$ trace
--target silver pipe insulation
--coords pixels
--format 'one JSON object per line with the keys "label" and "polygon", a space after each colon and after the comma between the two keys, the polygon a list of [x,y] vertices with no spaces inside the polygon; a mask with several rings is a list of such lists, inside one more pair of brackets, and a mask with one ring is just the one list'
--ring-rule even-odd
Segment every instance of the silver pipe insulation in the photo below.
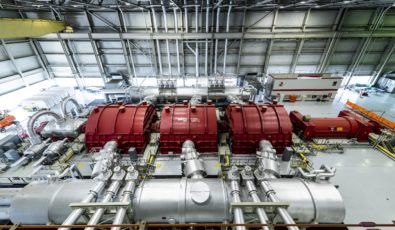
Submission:
{"label": "silver pipe insulation", "polygon": [[92,170],[91,177],[94,178],[102,174],[112,166],[112,161],[114,158],[116,154],[116,150],[119,144],[115,141],[110,141],[105,144],[105,145],[101,151],[100,149],[100,157],[95,164]]}
{"label": "silver pipe insulation", "polygon": [[189,140],[188,140],[183,143],[182,148],[182,152],[181,159],[185,161],[184,171],[184,175],[189,178],[196,179],[200,179],[205,177],[207,173],[205,168],[201,159],[199,159],[199,154],[196,150],[195,146],[193,142]]}
{"label": "silver pipe insulation", "polygon": [[[89,203],[93,201],[93,200],[97,198],[98,194],[100,194],[105,187],[107,181],[99,181],[90,191],[87,196],[80,202],[83,203]],[[77,208],[76,210],[75,208],[63,223],[62,225],[71,225],[75,224],[77,220],[82,216],[85,211],[85,209],[83,208]],[[70,228],[60,228],[57,230],[70,230]]]}
{"label": "silver pipe insulation", "polygon": [[327,180],[330,178],[335,176],[336,170],[335,168],[330,168],[326,165],[322,165],[320,169],[321,170],[315,170],[308,172],[305,171],[300,167],[297,168],[302,177],[308,179],[313,179],[317,182],[321,181],[322,180]]}
{"label": "silver pipe insulation", "polygon": [[50,137],[43,142],[36,144],[32,144],[29,148],[25,150],[22,157],[20,158],[9,167],[14,168],[24,164],[25,163],[29,162],[32,158],[38,157],[39,155],[43,153],[43,152],[48,146],[50,141],[51,141]]}
{"label": "silver pipe insulation", "polygon": [[[226,38],[225,41],[224,53],[223,70],[223,74],[226,74],[226,65],[227,59],[228,43],[228,38]],[[229,33],[229,27],[230,15],[232,7],[232,1],[230,0],[227,14],[226,27],[226,33]]]}
{"label": "silver pipe insulation", "polygon": [[79,177],[82,178],[82,175],[78,168],[76,164],[72,164],[72,165],[68,167],[61,173],[56,177],[61,178],[62,178],[66,176],[69,172],[70,173],[72,178],[76,178],[76,177],[74,173],[78,174]]}
{"label": "silver pipe insulation", "polygon": [[[176,40],[176,48],[177,62],[177,66],[178,74],[181,75],[180,59],[179,48],[179,42],[177,38]],[[177,9],[175,6],[173,9],[174,17],[174,22],[175,32],[177,35],[178,31],[178,20]]]}
{"label": "silver pipe insulation", "polygon": [[[131,197],[133,196],[136,186],[136,182],[133,180],[129,180],[124,187],[124,189],[122,197],[121,202],[131,202]],[[123,207],[122,207],[118,209],[113,221],[113,225],[122,224],[126,215],[127,209]],[[121,230],[121,227],[112,227],[111,230]]]}
{"label": "silver pipe insulation", "polygon": [[63,99],[61,103],[61,116],[65,119],[67,117],[68,117],[67,109],[67,105],[68,103],[72,103],[76,108],[77,109],[77,113],[82,113],[82,108],[80,104],[74,99],[72,97],[68,97],[64,99]]}
{"label": "silver pipe insulation", "polygon": [[[170,52],[169,41],[170,40],[166,39],[166,46],[167,54],[168,64],[169,74],[172,75],[172,73],[171,59]],[[168,29],[167,18],[166,9],[163,0],[161,0],[162,9],[164,22],[165,32],[168,33]]]}
{"label": "silver pipe insulation", "polygon": [[[100,181],[91,189],[86,198],[81,201],[81,203],[89,203],[96,199],[98,195],[102,192],[106,185],[110,177],[110,173],[107,173],[105,166],[110,167],[108,166],[112,166],[108,163],[111,162],[113,158],[109,156],[115,152],[118,146],[117,141],[110,141],[106,143],[101,151],[101,157],[98,162],[96,162],[94,169],[97,167],[100,167],[100,170],[96,170],[97,172],[97,176],[93,171],[91,175],[95,178],[99,178]],[[76,208],[72,212],[63,223],[62,225],[73,225],[81,216],[85,212],[85,208]],[[59,230],[69,230],[69,228],[59,228]]]}
{"label": "silver pipe insulation", "polygon": [[[157,52],[157,56],[159,68],[160,75],[163,76],[163,72],[162,65],[161,55],[160,44],[159,39],[156,39]],[[151,7],[152,19],[153,24],[155,32],[158,33],[158,30],[156,18],[156,13],[154,7]],[[152,1],[150,0],[150,5],[152,5]]]}
{"label": "silver pipe insulation", "polygon": [[[260,183],[262,189],[266,194],[266,195],[271,202],[280,202],[280,201],[276,195],[276,193],[271,187],[269,182],[265,180],[261,180]],[[281,217],[285,224],[295,224],[295,222],[291,216],[286,209],[281,207],[277,207],[276,210],[277,212]],[[287,229],[290,230],[299,230],[299,228],[295,226],[288,226]]]}
{"label": "silver pipe insulation", "polygon": [[[247,182],[246,180],[246,185],[249,195],[255,203],[256,202],[262,202],[257,194],[257,190],[255,185],[253,181],[252,180],[248,180]],[[261,224],[267,224],[269,223],[269,219],[264,209],[262,208],[256,208],[256,212],[260,221]],[[263,225],[262,230],[269,230],[269,228],[268,226],[264,226]]]}
{"label": "silver pipe insulation", "polygon": [[9,211],[9,207],[0,207],[0,220],[7,220],[7,222],[10,218]]}
{"label": "silver pipe insulation", "polygon": [[[102,203],[111,202],[116,195],[121,185],[121,181],[119,180],[114,180],[116,181],[112,181],[109,187],[106,192],[106,194],[101,202]],[[94,225],[98,224],[106,209],[104,208],[98,208],[89,220],[88,225]],[[88,227],[84,229],[87,230],[93,230],[96,228],[90,227]]]}
{"label": "silver pipe insulation", "polygon": [[[231,184],[231,190],[232,202],[235,203],[241,203],[240,192],[239,182],[236,180],[232,180],[230,186]],[[243,224],[245,223],[244,216],[242,208],[233,208],[234,217],[233,222],[237,224]],[[234,228],[237,230],[246,230],[246,227],[244,226],[238,226]]]}
{"label": "silver pipe insulation", "polygon": [[0,206],[10,206],[12,201],[14,197],[22,188],[1,188],[0,191]]}
{"label": "silver pipe insulation", "polygon": [[[135,170],[133,166],[129,166],[128,170],[127,168],[128,173],[125,179],[127,181],[124,187],[124,189],[122,195],[121,202],[126,202],[130,203],[132,200],[136,187],[136,186],[138,179],[138,175],[139,175],[137,170]],[[128,208],[123,207],[119,207],[121,208],[118,208],[114,218],[113,223],[114,225],[121,224],[122,224],[126,215],[127,209]],[[121,230],[121,227],[112,227],[111,230]]]}
{"label": "silver pipe insulation", "polygon": [[62,120],[62,117],[56,113],[48,110],[44,110],[36,113],[28,120],[27,127],[27,132],[32,145],[41,143],[42,141],[39,136],[39,135],[36,134],[34,130],[34,124],[38,119],[39,118],[43,116],[48,115],[53,117],[58,121]]}
{"label": "silver pipe insulation", "polygon": [[62,139],[64,140],[55,141],[57,142],[52,142],[44,151],[41,158],[34,163],[33,166],[34,167],[35,167],[42,164],[44,161],[48,159],[49,160],[59,158],[59,157],[61,154],[61,150],[63,150],[65,146],[63,145],[69,140],[66,138]]}

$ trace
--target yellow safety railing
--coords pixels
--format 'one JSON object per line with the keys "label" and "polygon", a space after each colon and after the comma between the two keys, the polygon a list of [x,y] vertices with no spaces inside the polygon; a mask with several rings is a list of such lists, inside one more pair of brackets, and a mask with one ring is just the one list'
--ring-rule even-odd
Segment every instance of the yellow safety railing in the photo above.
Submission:
{"label": "yellow safety railing", "polygon": [[395,129],[395,123],[378,115],[377,114],[366,109],[348,100],[347,99],[346,106],[347,106],[361,114],[374,120],[388,127],[388,128]]}

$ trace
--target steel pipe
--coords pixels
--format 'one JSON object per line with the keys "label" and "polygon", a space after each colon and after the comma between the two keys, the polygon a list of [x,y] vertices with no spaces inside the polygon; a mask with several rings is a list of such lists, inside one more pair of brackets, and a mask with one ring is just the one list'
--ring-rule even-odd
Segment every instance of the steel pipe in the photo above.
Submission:
{"label": "steel pipe", "polygon": [[48,110],[44,110],[36,113],[28,120],[27,127],[27,132],[29,136],[29,138],[32,144],[38,144],[42,142],[38,134],[35,133],[34,128],[34,124],[39,118],[43,116],[48,115],[53,117],[58,121],[62,120],[62,117],[56,113]]}
{"label": "steel pipe", "polygon": [[64,119],[68,117],[67,109],[67,105],[68,103],[72,103],[76,108],[77,109],[77,113],[82,113],[82,108],[80,104],[74,99],[72,97],[68,97],[63,100],[62,99],[61,106],[61,115]]}
{"label": "steel pipe", "polygon": [[[260,183],[262,189],[265,193],[268,198],[271,202],[280,202],[280,201],[276,195],[276,193],[271,187],[269,182],[265,180],[261,180]],[[285,224],[295,224],[294,220],[293,219],[286,209],[281,207],[277,207],[276,210],[277,212],[281,217]],[[299,228],[295,226],[288,226],[287,229],[290,230],[299,230]]]}
{"label": "steel pipe", "polygon": [[[106,194],[101,202],[104,203],[109,202],[114,198],[118,191],[120,187],[121,183],[121,181],[117,180],[115,181],[113,181],[106,192]],[[98,208],[89,220],[88,225],[93,225],[98,224],[106,209],[104,208]],[[96,228],[90,227],[88,227],[84,229],[87,230],[93,230]]]}
{"label": "steel pipe", "polygon": [[206,171],[204,167],[203,162],[199,157],[199,153],[196,151],[195,146],[193,142],[189,140],[188,140],[183,143],[182,148],[182,154],[181,156],[185,161],[184,173],[186,177],[194,179],[200,179],[205,177],[206,175]]}
{"label": "steel pipe", "polygon": [[[246,180],[246,185],[249,195],[255,203],[256,202],[262,202],[257,194],[257,190],[253,181],[252,180],[248,180],[247,182]],[[263,208],[256,208],[256,210],[255,210],[257,214],[261,224],[268,224],[269,222],[268,216]],[[268,226],[264,226],[263,225],[262,230],[269,230],[269,228]]]}
{"label": "steel pipe", "polygon": [[[89,203],[93,201],[93,200],[97,198],[98,194],[102,193],[101,192],[104,188],[107,182],[108,181],[99,181],[90,191],[87,196],[80,202],[83,203]],[[63,225],[72,225],[76,223],[81,216],[85,211],[85,209],[83,208],[76,208],[78,209],[74,209],[72,212],[62,224]],[[60,228],[57,230],[68,230],[71,228]]]}
{"label": "steel pipe", "polygon": [[[127,168],[128,173],[126,177],[127,182],[124,188],[122,196],[121,202],[131,202],[136,188],[136,184],[138,177],[138,171],[135,170],[133,166],[129,166],[128,170]],[[126,215],[127,210],[128,209],[124,207],[120,207],[117,211],[115,216],[113,222],[114,225],[118,224],[122,224]],[[112,227],[111,230],[121,230],[121,228],[119,227]]]}
{"label": "steel pipe", "polygon": [[[232,202],[235,203],[241,203],[240,194],[239,182],[235,180],[232,180],[231,183],[231,190]],[[243,211],[241,208],[233,208],[234,216],[233,222],[237,224],[243,224],[245,223]],[[239,230],[245,230],[247,229],[243,226],[237,226],[236,229]]]}

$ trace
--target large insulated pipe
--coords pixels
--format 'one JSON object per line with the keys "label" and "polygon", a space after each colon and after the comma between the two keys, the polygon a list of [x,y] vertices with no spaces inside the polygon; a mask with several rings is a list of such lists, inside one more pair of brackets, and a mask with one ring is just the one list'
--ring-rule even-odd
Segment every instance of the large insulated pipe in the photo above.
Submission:
{"label": "large insulated pipe", "polygon": [[[276,179],[279,175],[279,165],[276,156],[276,152],[272,145],[269,141],[265,140],[261,140],[259,144],[259,150],[258,155],[259,161],[259,165],[256,175],[261,187],[270,201],[273,202],[281,202],[276,195],[276,193],[272,188],[267,180],[268,179]],[[277,207],[276,210],[277,212],[286,224],[295,224],[293,219],[286,209],[281,207]],[[299,228],[294,226],[290,226],[286,228],[289,230],[298,230]],[[257,174],[258,175],[265,175],[258,178]]]}
{"label": "large insulated pipe", "polygon": [[0,206],[10,206],[12,201],[14,197],[22,188],[1,188],[0,191]]}
{"label": "large insulated pipe", "polygon": [[77,109],[77,113],[82,113],[82,108],[80,104],[74,99],[72,97],[68,97],[63,100],[62,99],[61,106],[61,115],[64,119],[65,118],[68,116],[67,109],[67,105],[68,103],[72,103],[76,108]]}
{"label": "large insulated pipe", "polygon": [[[107,182],[107,181],[102,180],[104,181],[99,181],[89,192],[87,196],[80,202],[83,203],[89,203],[93,201],[93,200],[97,198],[98,194],[100,194],[104,188]],[[82,216],[85,211],[85,209],[83,208],[77,208],[76,210],[75,208],[63,223],[62,225],[71,225],[75,224],[77,220]],[[57,230],[70,230],[70,228],[60,228]]]}
{"label": "large insulated pipe", "polygon": [[48,110],[43,110],[36,113],[28,120],[27,127],[27,132],[32,145],[41,143],[42,141],[38,134],[35,133],[34,128],[34,123],[41,117],[46,115],[54,117],[57,121],[63,120],[62,119],[62,117],[56,113]]}
{"label": "large insulated pipe", "polygon": [[[158,62],[160,75],[163,76],[162,61],[161,56],[160,43],[158,39],[156,39],[157,53]],[[155,33],[158,33],[158,29],[157,25],[156,14],[154,7],[152,5],[152,1],[150,0],[150,4],[152,7],[151,6],[152,20],[153,24]]]}
{"label": "large insulated pipe", "polygon": [[277,159],[276,151],[268,140],[261,140],[259,143],[259,151],[257,152],[257,156],[259,163],[259,169],[260,171],[261,169],[265,176],[265,179],[275,179],[279,177],[280,175],[280,165]]}
{"label": "large insulated pipe", "polygon": [[[218,41],[219,43],[218,37],[215,41],[215,45],[214,60],[214,69],[213,74],[216,74],[217,72],[217,62],[218,56],[217,58],[218,54]],[[216,33],[219,33],[219,28],[220,16],[220,12],[221,8],[218,6],[217,10],[216,21]]]}
{"label": "large insulated pipe", "polygon": [[[273,202],[280,202],[280,201],[276,195],[276,193],[272,188],[267,180],[261,180],[260,183],[261,187],[270,201]],[[277,207],[276,210],[286,225],[287,224],[295,224],[295,222],[291,216],[285,208],[281,207]],[[290,230],[299,230],[299,228],[295,226],[288,226],[287,229]]]}
{"label": "large insulated pipe", "polygon": [[100,157],[98,161],[95,164],[92,170],[91,177],[94,178],[103,173],[103,170],[107,170],[104,168],[108,167],[107,168],[111,166],[112,162],[113,158],[114,160],[116,149],[117,151],[118,143],[115,141],[110,141],[106,143],[102,150],[100,150]]}
{"label": "large insulated pipe", "polygon": [[199,153],[196,151],[195,146],[193,142],[189,140],[188,140],[183,143],[182,148],[182,153],[181,157],[185,160],[184,173],[186,177],[194,179],[200,179],[205,177],[206,175],[206,171],[204,167],[203,162],[199,157]]}
{"label": "large insulated pipe", "polygon": [[[239,203],[241,202],[240,193],[240,187],[239,183],[240,179],[240,175],[236,166],[232,166],[232,167],[228,172],[228,179],[230,180],[231,200],[232,203]],[[234,215],[233,222],[237,224],[243,224],[245,223],[244,216],[242,208],[236,207],[238,208],[233,208],[233,213]],[[237,230],[246,230],[246,226],[238,226],[234,228]]]}
{"label": "large insulated pipe", "polygon": [[[107,165],[113,158],[107,156],[116,151],[118,145],[116,141],[110,141],[106,143],[101,151],[103,151],[100,159],[95,165],[92,174],[94,178],[100,175],[107,175],[100,179],[100,180],[88,194],[89,195],[80,202],[83,203],[89,203],[93,201],[93,200],[97,198],[98,194],[100,194],[106,185],[109,178],[109,174],[105,167],[101,167]],[[81,216],[85,212],[85,208],[78,208],[73,210],[73,211],[67,218],[62,225],[73,225]],[[100,170],[96,170],[96,174],[94,171],[96,167],[100,167]],[[67,230],[70,228],[59,228],[59,230]]]}
{"label": "large insulated pipe", "polygon": [[[228,38],[226,38],[225,41],[224,53],[223,70],[223,74],[227,73],[226,72],[227,55],[228,47]],[[229,33],[230,14],[232,9],[232,0],[231,2],[230,0],[227,14],[226,27],[226,33]]]}
{"label": "large insulated pipe", "polygon": [[[179,48],[179,42],[177,38],[176,40],[176,48],[177,62],[177,66],[178,74],[181,75],[180,59]],[[174,18],[174,24],[175,32],[177,35],[178,31],[178,21],[177,8],[175,7],[173,8]]]}
{"label": "large insulated pipe", "polygon": [[[166,46],[167,54],[168,64],[169,74],[172,75],[172,73],[171,59],[170,52],[169,41],[170,40],[166,39]],[[167,18],[166,9],[163,0],[161,0],[161,7],[162,9],[164,22],[165,32],[168,33],[168,29]]]}
{"label": "large insulated pipe", "polygon": [[[210,0],[207,0],[206,3],[206,19],[205,23],[206,23],[205,29],[207,34],[209,33],[209,12]],[[205,42],[205,76],[208,76],[208,39],[206,39]]]}
{"label": "large insulated pipe", "polygon": [[[132,200],[133,195],[136,188],[136,184],[138,177],[138,172],[133,166],[129,166],[127,170],[127,175],[125,179],[127,181],[124,187],[122,197],[120,201],[122,202],[126,202],[130,203]],[[126,215],[127,209],[128,208],[123,207],[119,207],[121,208],[118,208],[114,218],[113,223],[114,225],[121,224],[122,224]],[[111,230],[121,230],[121,227],[112,227]]]}
{"label": "large insulated pipe", "polygon": [[326,165],[322,165],[320,169],[318,170],[313,170],[309,172],[304,171],[301,167],[299,167],[297,168],[299,173],[303,178],[310,179],[314,179],[315,182],[318,182],[322,180],[329,180],[330,178],[335,176],[336,170],[335,168],[331,168]]}
{"label": "large insulated pipe", "polygon": [[19,166],[29,162],[31,159],[36,157],[43,153],[44,150],[48,147],[50,140],[49,138],[45,140],[45,141],[38,144],[32,144],[29,148],[25,150],[22,157],[20,158],[9,167],[16,169],[14,168],[18,167],[20,167]]}
{"label": "large insulated pipe", "polygon": [[33,164],[33,167],[35,167],[42,164],[44,161],[49,160],[52,162],[61,155],[62,148],[63,150],[65,146],[64,146],[68,139],[66,138],[62,139],[64,140],[55,141],[57,142],[52,142],[44,151],[41,158]]}
{"label": "large insulated pipe", "polygon": [[[104,203],[111,202],[116,195],[121,185],[121,180],[123,179],[124,175],[124,171],[118,166],[114,168],[114,172],[113,179],[115,176],[115,180],[112,181],[109,187],[106,192],[104,197],[100,203]],[[106,210],[105,208],[98,208],[89,220],[88,225],[94,225],[98,224],[103,215]],[[96,228],[90,227],[88,227],[84,229],[87,230],[93,230]]]}
{"label": "large insulated pipe", "polygon": [[9,212],[9,207],[0,207],[0,220],[3,221],[9,221],[10,217]]}

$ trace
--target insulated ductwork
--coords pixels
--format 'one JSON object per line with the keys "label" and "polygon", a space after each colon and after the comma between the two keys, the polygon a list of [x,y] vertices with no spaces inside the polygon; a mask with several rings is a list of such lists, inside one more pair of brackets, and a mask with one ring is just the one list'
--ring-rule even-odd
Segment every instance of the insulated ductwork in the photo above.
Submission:
{"label": "insulated ductwork", "polygon": [[34,130],[34,125],[37,120],[41,117],[44,116],[51,116],[55,118],[56,120],[56,122],[60,122],[62,119],[63,118],[56,113],[48,110],[44,110],[36,113],[28,120],[27,127],[27,132],[29,136],[30,140],[32,144],[38,144],[42,142],[41,138],[39,136]]}
{"label": "insulated ductwork", "polygon": [[68,117],[72,118],[71,117],[69,112],[67,112],[67,105],[70,103],[72,103],[76,109],[77,115],[82,113],[83,111],[83,109],[81,105],[74,99],[70,97],[66,97],[61,103],[61,114],[64,119],[66,119]]}

